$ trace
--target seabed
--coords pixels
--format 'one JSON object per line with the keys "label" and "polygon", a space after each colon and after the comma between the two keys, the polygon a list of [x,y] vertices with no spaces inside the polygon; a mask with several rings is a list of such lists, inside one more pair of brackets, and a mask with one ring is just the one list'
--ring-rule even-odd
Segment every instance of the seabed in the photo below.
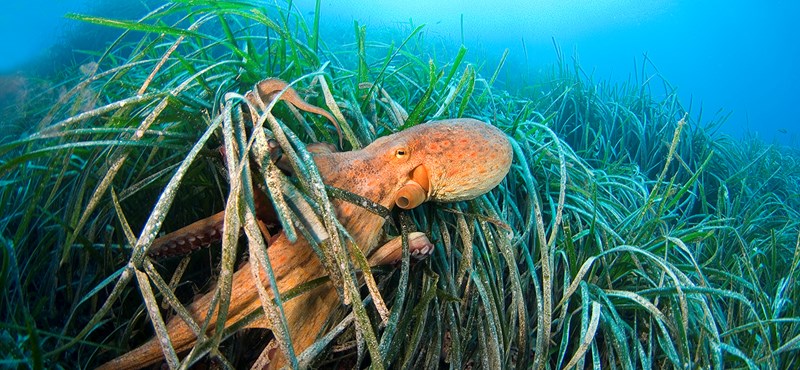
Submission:
{"label": "seabed", "polygon": [[[353,313],[357,324],[340,325],[341,333],[293,363],[315,367],[458,368],[797,368],[800,337],[800,292],[797,280],[800,257],[800,157],[795,149],[714,134],[725,117],[707,117],[682,105],[674,88],[645,59],[629,83],[594,81],[560,54],[549,75],[516,92],[501,89],[504,57],[494,66],[471,60],[467,48],[436,52],[420,26],[389,41],[370,39],[367,28],[355,24],[353,43],[329,45],[319,35],[319,17],[306,22],[300,12],[242,2],[191,1],[167,3],[136,22],[73,15],[77,19],[125,31],[108,49],[92,55],[92,63],[67,68],[51,90],[29,95],[0,145],[0,292],[0,364],[11,367],[92,368],[155,336],[151,321],[172,317],[182,307],[165,296],[189,303],[194,295],[219,286],[221,298],[230,293],[224,282],[247,253],[244,241],[233,238],[182,259],[151,260],[142,253],[154,238],[220,211],[232,196],[251,203],[252,193],[231,191],[230,183],[250,177],[226,167],[215,147],[248,141],[248,132],[216,119],[240,95],[268,76],[290,82],[305,100],[332,113],[343,126],[345,151],[362,147],[378,138],[431,120],[470,116],[497,126],[513,141],[514,160],[508,176],[491,192],[472,201],[425,205],[404,213],[405,226],[389,232],[423,231],[436,246],[432,256],[423,261],[372,270],[379,294],[363,286],[352,263],[330,272],[360,287],[361,303],[340,306],[328,317],[332,329]],[[216,335],[189,360],[236,368],[249,367],[271,339],[284,345],[292,339],[254,330]],[[292,144],[339,141],[328,120],[277,103],[272,112],[280,125],[267,127],[297,138]],[[302,194],[312,194],[303,173],[293,182]],[[382,321],[375,302],[387,305],[389,317]],[[294,300],[311,287],[298,287]]]}

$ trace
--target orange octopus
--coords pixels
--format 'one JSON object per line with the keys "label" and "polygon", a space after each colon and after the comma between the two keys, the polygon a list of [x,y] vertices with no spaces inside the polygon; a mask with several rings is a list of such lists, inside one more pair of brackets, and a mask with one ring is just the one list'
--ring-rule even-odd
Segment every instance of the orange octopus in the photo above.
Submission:
{"label": "orange octopus", "polygon": [[[346,152],[317,151],[313,158],[325,184],[357,194],[389,209],[396,205],[405,209],[411,209],[426,201],[453,202],[475,198],[487,192],[500,183],[509,170],[512,159],[512,149],[507,136],[495,127],[474,119],[461,118],[424,123],[378,139],[363,149]],[[328,313],[339,304],[339,297],[331,282],[326,282],[282,304],[294,352],[299,354],[308,347],[321,335]],[[324,276],[325,270],[309,243],[300,236],[293,244],[284,233],[280,233],[267,250],[279,291],[283,293],[299,285]],[[333,204],[339,221],[353,237],[356,245],[365,253],[375,250],[369,258],[371,264],[388,263],[400,259],[400,243],[394,242],[377,249],[385,219],[353,203],[334,199]],[[157,240],[150,251],[153,256],[164,254],[170,249],[191,250],[219,239],[224,214],[220,213]],[[226,328],[262,307],[249,261],[234,273],[230,305],[225,324]],[[164,357],[156,337],[139,347],[103,365],[99,369],[136,369],[155,363]],[[186,351],[194,345],[196,336],[181,318],[173,318],[167,325],[169,336],[176,352]],[[205,320],[213,294],[208,293],[193,302],[188,308],[198,322]],[[430,252],[433,247],[424,234],[414,233],[410,244],[412,253],[422,255]],[[318,113],[321,109],[307,104],[292,91],[282,98],[301,109]],[[264,80],[256,90],[263,98],[273,92],[278,80]],[[287,364],[282,352],[275,350],[268,368],[279,368]],[[271,328],[265,317],[248,327]],[[261,270],[261,285],[270,286],[266,274]],[[216,312],[207,328],[216,327]]]}

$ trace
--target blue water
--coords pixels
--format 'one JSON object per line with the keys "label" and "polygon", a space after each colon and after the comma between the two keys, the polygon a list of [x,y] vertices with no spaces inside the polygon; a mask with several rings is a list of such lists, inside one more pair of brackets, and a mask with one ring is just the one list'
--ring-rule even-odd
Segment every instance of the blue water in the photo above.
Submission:
{"label": "blue water", "polygon": [[[521,1],[501,0],[422,1],[370,0],[345,1],[323,0],[321,10],[323,32],[345,32],[351,36],[353,20],[367,26],[368,37],[382,27],[406,27],[410,24],[426,24],[427,38],[458,46],[461,42],[461,16],[464,21],[464,44],[471,50],[467,57],[497,59],[506,48],[510,50],[508,68],[525,68],[534,73],[555,63],[556,59],[552,39],[558,43],[566,56],[578,55],[581,66],[598,80],[626,81],[646,53],[666,79],[677,88],[685,106],[694,101],[693,113],[702,102],[706,119],[718,111],[732,114],[721,130],[737,137],[749,132],[771,142],[800,146],[800,104],[797,91],[800,79],[796,66],[800,65],[800,29],[797,25],[800,6],[796,1],[772,1],[767,5],[741,1],[612,1],[550,0],[520,6]],[[67,31],[71,21],[64,21],[62,15],[68,11],[85,11],[93,2],[74,0],[25,2],[13,0],[0,3],[0,50],[6,50],[0,61],[0,73],[10,73],[38,55]],[[293,2],[306,14],[314,9],[315,0],[302,0]],[[494,67],[487,67],[482,73],[490,75]],[[523,50],[523,40],[527,50],[527,58]]]}

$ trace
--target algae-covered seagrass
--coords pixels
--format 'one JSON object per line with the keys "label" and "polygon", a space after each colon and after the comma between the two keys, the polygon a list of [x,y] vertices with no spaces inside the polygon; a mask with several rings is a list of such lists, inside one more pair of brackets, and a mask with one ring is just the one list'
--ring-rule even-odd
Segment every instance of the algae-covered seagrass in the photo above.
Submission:
{"label": "algae-covered seagrass", "polygon": [[[796,152],[750,140],[738,141],[712,134],[725,117],[705,117],[701,111],[682,106],[674,89],[645,59],[629,83],[596,82],[560,55],[549,77],[514,91],[503,91],[504,55],[496,66],[473,60],[466,48],[436,49],[421,27],[390,39],[375,40],[364,26],[355,25],[353,44],[329,44],[319,36],[320,8],[308,24],[297,11],[252,1],[170,1],[135,22],[73,15],[78,19],[122,29],[125,34],[105,51],[90,55],[98,68],[85,78],[75,66],[67,91],[49,104],[34,104],[30,133],[0,143],[1,264],[0,346],[4,365],[30,367],[95,367],[156,336],[163,339],[166,363],[176,367],[203,360],[237,368],[258,364],[268,342],[277,344],[290,366],[548,368],[618,367],[623,368],[797,368],[800,342],[797,271],[800,264],[800,161]],[[305,143],[339,143],[336,131],[326,118],[278,102],[272,109],[274,119],[261,123],[279,140],[294,177],[264,176],[243,157],[267,149],[240,108],[257,82],[269,77],[287,80],[302,99],[329,112],[341,126],[345,151],[360,149],[384,136],[434,120],[469,117],[493,124],[509,137],[514,157],[508,174],[496,189],[476,199],[449,204],[427,204],[399,214],[384,230],[389,237],[423,231],[435,248],[430,257],[412,265],[407,248],[399,266],[370,268],[331,213],[330,201],[364,201],[322,188]],[[185,307],[196,292],[211,292],[215,307],[227,308],[233,274],[242,258],[268,265],[255,220],[255,185],[269,182],[317,207],[325,234],[342,236],[339,248],[319,248],[318,254],[344,264],[330,264],[330,276],[262,302],[274,323],[284,321],[282,307],[328,281],[350,300],[324,318],[327,334],[300,354],[289,350],[292,338],[280,330],[229,335],[257,318],[255,314],[229,329],[196,321],[196,332],[209,334],[187,353],[171,352],[164,321],[189,317]],[[180,259],[161,261],[146,256],[145,249],[157,237],[223,210],[229,215],[222,243]],[[297,207],[277,200],[274,205],[286,236],[311,237]],[[238,225],[244,225],[245,237],[238,238]],[[216,148],[226,145],[224,158]]]}

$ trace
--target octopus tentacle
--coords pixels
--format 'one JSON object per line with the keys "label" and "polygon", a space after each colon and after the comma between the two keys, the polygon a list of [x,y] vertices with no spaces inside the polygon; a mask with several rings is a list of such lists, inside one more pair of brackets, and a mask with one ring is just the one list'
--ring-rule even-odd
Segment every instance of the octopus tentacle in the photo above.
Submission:
{"label": "octopus tentacle", "polygon": [[[150,257],[159,259],[184,255],[221,241],[225,212],[223,211],[203,219],[156,239],[150,247],[147,253]],[[270,228],[276,228],[279,224],[274,208],[265,194],[255,187],[254,198],[256,206],[256,212],[257,220]]]}
{"label": "octopus tentacle", "polygon": [[[303,323],[302,327],[294,333],[293,342],[300,343],[313,343],[317,338],[330,312],[335,305],[337,298],[332,288],[327,288],[325,292],[321,292],[312,309],[306,308],[305,312],[316,312],[318,320],[309,320]],[[397,236],[382,245],[369,255],[368,262],[370,266],[394,265],[400,262],[402,254],[402,236]],[[432,253],[434,246],[423,232],[411,232],[408,236],[410,254],[414,261],[422,260]],[[277,350],[276,340],[274,339],[263,349],[261,357],[263,366],[252,368],[271,369],[278,369],[285,365],[287,361],[283,353]],[[272,329],[266,316],[265,316],[246,326],[250,328]]]}
{"label": "octopus tentacle", "polygon": [[[284,292],[302,282],[322,276],[322,269],[311,248],[307,243],[290,243],[286,240],[285,235],[281,234],[274,246],[268,250],[269,259],[274,265],[278,289]],[[325,323],[326,315],[335,305],[338,297],[332,287],[327,284],[314,289],[321,295],[309,306],[303,307],[304,303],[299,300],[290,300],[285,303],[286,314],[292,316],[294,344],[302,344],[304,348],[313,342]],[[241,319],[262,306],[255,292],[257,283],[251,274],[249,262],[234,273],[234,279],[237,283],[236,298],[232,300],[228,315],[226,326]],[[157,362],[164,357],[157,339],[154,338],[130,352],[99,367],[98,369],[134,369],[144,367]],[[167,323],[171,342],[177,352],[185,351],[193,346],[196,340],[196,336],[185,322],[177,317]],[[395,263],[400,259],[402,242],[399,236],[379,247],[368,259],[372,266]],[[423,255],[433,250],[432,245],[424,233],[415,232],[409,234],[409,245],[413,255]],[[207,294],[194,302],[187,308],[198,322],[205,320],[205,313],[214,293]],[[285,362],[282,352],[276,351],[270,356],[272,368]],[[267,319],[263,318],[247,326],[249,328],[272,328]],[[268,279],[262,270],[260,278],[262,284],[269,287]],[[217,319],[215,313],[210,320],[208,327],[213,328]],[[310,315],[311,311],[318,315]]]}
{"label": "octopus tentacle", "polygon": [[148,255],[152,258],[164,258],[188,254],[194,251],[208,246],[221,240],[223,224],[224,224],[224,211],[212,216],[198,221],[155,240],[148,250]]}
{"label": "octopus tentacle", "polygon": [[318,107],[308,103],[300,97],[294,89],[290,87],[285,81],[274,78],[268,78],[257,83],[255,89],[248,92],[245,96],[251,102],[263,109],[272,101],[279,92],[284,91],[280,99],[297,108],[304,111],[321,115],[331,122],[336,129],[339,140],[339,146],[342,147],[343,143],[343,136],[342,131],[336,119],[328,112]]}

